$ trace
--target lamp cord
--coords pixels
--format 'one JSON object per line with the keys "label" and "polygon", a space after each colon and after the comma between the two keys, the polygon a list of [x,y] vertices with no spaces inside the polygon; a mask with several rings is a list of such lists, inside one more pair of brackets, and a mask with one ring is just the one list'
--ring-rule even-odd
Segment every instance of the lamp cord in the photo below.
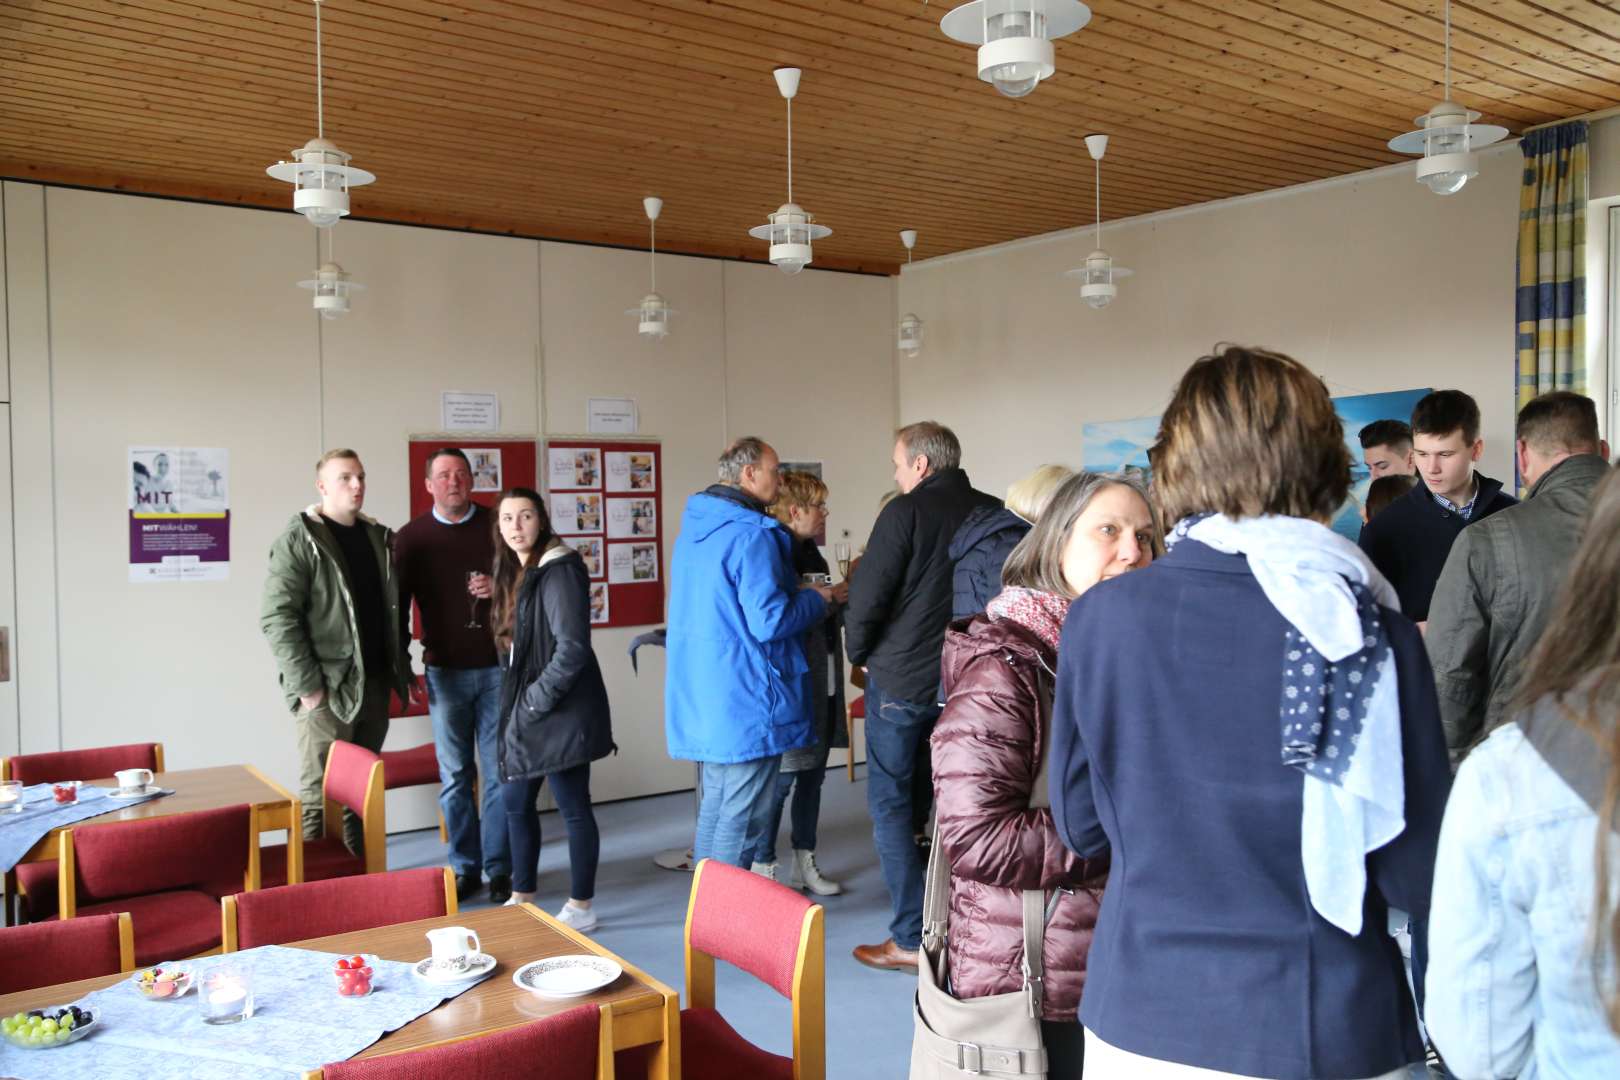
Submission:
{"label": "lamp cord", "polygon": [[1100,159],[1094,161],[1095,189],[1095,245],[1098,250],[1102,249],[1101,239],[1100,190]]}
{"label": "lamp cord", "polygon": [[788,185],[788,202],[793,203],[793,179],[792,174],[793,166],[792,143],[792,100],[790,96],[787,100],[787,163]]}
{"label": "lamp cord", "polygon": [[320,0],[314,0],[316,26],[317,96],[318,130],[318,137],[324,139],[324,115],[323,82],[321,17]]}
{"label": "lamp cord", "polygon": [[1444,55],[1445,73],[1445,100],[1451,101],[1451,35],[1450,0],[1445,0],[1444,7],[1445,35]]}
{"label": "lamp cord", "polygon": [[656,293],[656,219],[651,219],[650,224],[650,268],[651,292]]}

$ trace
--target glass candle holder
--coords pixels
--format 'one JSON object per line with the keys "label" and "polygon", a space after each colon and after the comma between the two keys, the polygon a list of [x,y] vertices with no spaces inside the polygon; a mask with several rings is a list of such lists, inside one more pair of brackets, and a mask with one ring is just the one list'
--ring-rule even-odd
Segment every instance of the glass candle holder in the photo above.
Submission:
{"label": "glass candle holder", "polygon": [[219,965],[204,974],[198,990],[198,1001],[205,1022],[212,1024],[230,1024],[250,1018],[253,1013],[253,999],[250,973],[243,969],[227,965]]}
{"label": "glass candle holder", "polygon": [[6,780],[0,782],[0,813],[21,813],[23,806],[23,790],[24,786],[20,781]]}

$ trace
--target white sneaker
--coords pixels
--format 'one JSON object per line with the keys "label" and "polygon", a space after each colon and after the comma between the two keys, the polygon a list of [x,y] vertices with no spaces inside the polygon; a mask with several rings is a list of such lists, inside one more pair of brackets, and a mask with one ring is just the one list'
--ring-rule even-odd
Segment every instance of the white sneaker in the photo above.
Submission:
{"label": "white sneaker", "polygon": [[593,908],[579,908],[568,902],[557,914],[558,920],[573,929],[582,933],[587,933],[595,929],[599,923]]}
{"label": "white sneaker", "polygon": [[790,882],[793,886],[804,888],[817,895],[823,896],[840,895],[843,890],[841,884],[824,876],[817,865],[814,851],[795,849],[793,865]]}
{"label": "white sneaker", "polygon": [[778,862],[773,861],[769,863],[752,862],[751,871],[774,882],[778,881]]}

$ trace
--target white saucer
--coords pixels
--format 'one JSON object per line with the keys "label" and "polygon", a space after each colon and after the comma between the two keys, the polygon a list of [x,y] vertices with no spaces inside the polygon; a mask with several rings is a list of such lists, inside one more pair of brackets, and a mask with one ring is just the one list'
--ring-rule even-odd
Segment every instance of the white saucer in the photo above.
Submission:
{"label": "white saucer", "polygon": [[431,984],[456,984],[484,976],[493,970],[497,962],[493,956],[479,952],[466,969],[459,972],[445,971],[435,968],[433,958],[429,957],[417,962],[412,969],[416,976]]}
{"label": "white saucer", "polygon": [[116,799],[133,799],[173,793],[172,790],[154,786],[150,786],[139,791],[126,792],[121,789],[110,789],[106,797]]}
{"label": "white saucer", "polygon": [[604,957],[589,954],[552,957],[527,963],[513,973],[513,982],[521,988],[546,998],[563,999],[582,997],[610,985],[620,977],[623,969],[619,964]]}

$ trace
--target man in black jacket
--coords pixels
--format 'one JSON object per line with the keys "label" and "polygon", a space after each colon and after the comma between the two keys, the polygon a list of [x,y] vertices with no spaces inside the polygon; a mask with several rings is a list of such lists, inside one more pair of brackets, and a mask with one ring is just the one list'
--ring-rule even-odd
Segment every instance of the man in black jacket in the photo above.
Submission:
{"label": "man in black jacket", "polygon": [[1412,413],[1413,458],[1421,482],[1382,511],[1361,529],[1359,546],[1398,592],[1403,613],[1421,625],[1427,621],[1431,597],[1454,540],[1469,525],[1518,502],[1502,491],[1502,483],[1479,474],[1474,467],[1483,452],[1478,405],[1470,395],[1458,390],[1439,390],[1420,398]]}
{"label": "man in black jacket", "polygon": [[938,696],[942,647],[952,608],[951,540],[967,515],[979,506],[998,507],[1000,501],[973,488],[960,466],[960,444],[950,429],[929,420],[900,429],[892,456],[900,494],[881,511],[856,574],[852,576],[845,618],[847,650],[851,663],[866,669],[867,792],[876,846],[893,909],[890,939],[879,945],[857,946],[855,959],[874,968],[915,970],[921,935],[924,867],[915,836],[926,819],[932,791],[928,740],[940,712]]}

